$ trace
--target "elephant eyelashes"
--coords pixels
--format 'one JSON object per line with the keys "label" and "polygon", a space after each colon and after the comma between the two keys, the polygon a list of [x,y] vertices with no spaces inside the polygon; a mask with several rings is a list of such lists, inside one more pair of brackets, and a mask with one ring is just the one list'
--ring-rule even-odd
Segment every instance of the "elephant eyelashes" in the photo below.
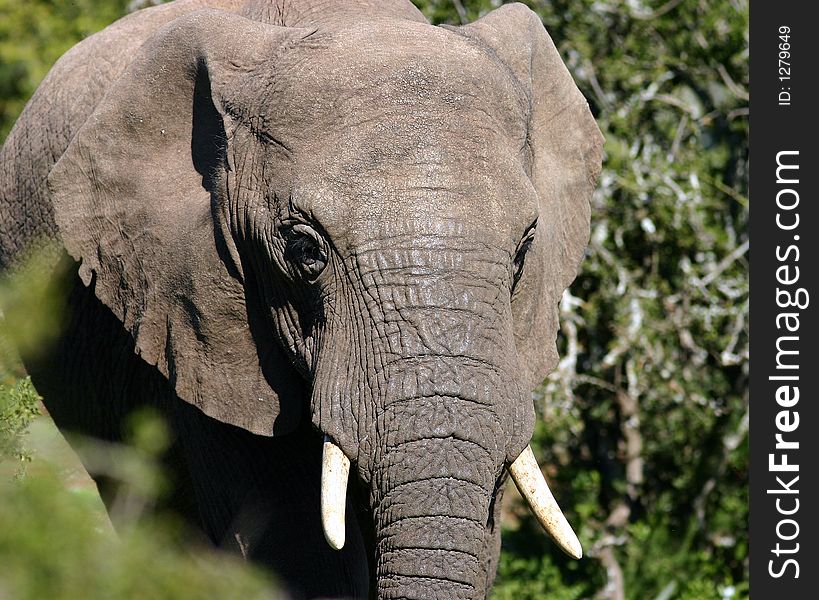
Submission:
{"label": "elephant eyelashes", "polygon": [[534,240],[537,225],[537,221],[534,221],[527,229],[517,249],[513,264],[513,275],[512,289],[513,291],[522,275],[526,255]]}
{"label": "elephant eyelashes", "polygon": [[303,278],[310,282],[315,281],[324,270],[327,264],[328,258],[327,245],[324,239],[312,228],[305,224],[295,224],[285,233],[286,245],[286,257],[296,267]]}

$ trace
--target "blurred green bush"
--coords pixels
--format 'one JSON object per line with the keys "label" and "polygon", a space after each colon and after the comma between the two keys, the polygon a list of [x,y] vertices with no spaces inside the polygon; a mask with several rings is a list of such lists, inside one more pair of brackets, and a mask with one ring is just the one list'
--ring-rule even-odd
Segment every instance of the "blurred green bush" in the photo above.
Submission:
{"label": "blurred green bush", "polygon": [[[149,412],[135,415],[130,428],[132,433],[129,446],[102,445],[98,442],[72,440],[85,446],[85,453],[94,456],[94,468],[119,481],[112,512],[119,526],[115,535],[93,483],[87,480],[68,485],[65,458],[53,463],[26,444],[25,432],[40,413],[39,398],[27,377],[12,386],[0,385],[0,599],[27,600],[126,599],[177,600],[211,598],[244,600],[279,598],[271,578],[233,556],[220,554],[192,539],[180,524],[150,509],[162,492],[163,477],[154,460],[165,448],[164,424]],[[19,466],[21,459],[32,465],[30,474],[23,476]],[[44,434],[60,437],[50,423]]]}
{"label": "blurred green bush", "polygon": [[109,24],[124,14],[129,0],[0,0],[0,140],[5,139],[18,115],[54,62],[66,51],[79,41]]}
{"label": "blurred green bush", "polygon": [[62,324],[50,270],[45,268],[50,249],[44,247],[33,254],[13,272],[0,275],[0,410],[0,600],[97,600],[123,599],[178,600],[210,598],[243,599],[280,598],[271,577],[231,555],[217,553],[168,516],[155,509],[167,487],[157,461],[168,445],[168,433],[163,421],[151,412],[138,412],[128,419],[126,446],[72,437],[72,446],[80,448],[90,470],[117,483],[110,511],[119,528],[115,534],[96,488],[43,410],[40,398],[28,377],[22,377],[16,349],[32,356],[45,349]]}
{"label": "blurred green bush", "polygon": [[115,535],[100,509],[99,499],[67,489],[60,473],[55,467],[41,466],[36,476],[30,475],[19,481],[0,479],[0,598],[19,600],[134,599],[185,599],[220,598],[242,600],[278,597],[269,578],[239,560],[190,543],[184,532],[176,523],[162,518],[146,517],[135,520],[133,526],[120,527]]}
{"label": "blurred green bush", "polygon": [[40,414],[39,405],[39,398],[31,383],[30,379],[26,377],[18,380],[12,384],[0,383],[0,461],[6,460],[17,463],[14,468],[14,474],[17,479],[24,475],[24,465],[31,461],[31,455],[24,445],[24,437],[33,419]]}

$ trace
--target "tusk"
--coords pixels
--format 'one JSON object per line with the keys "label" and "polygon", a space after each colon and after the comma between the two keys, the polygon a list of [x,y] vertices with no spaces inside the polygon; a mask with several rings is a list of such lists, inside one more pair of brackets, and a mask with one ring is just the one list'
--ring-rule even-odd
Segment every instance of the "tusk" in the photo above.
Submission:
{"label": "tusk", "polygon": [[341,450],[329,437],[325,435],[323,449],[321,484],[321,516],[324,535],[329,545],[336,550],[342,549],[345,542],[345,516],[347,484],[350,466],[350,461]]}
{"label": "tusk", "polygon": [[581,545],[576,535],[560,509],[537,463],[530,446],[528,446],[510,466],[508,470],[518,489],[540,523],[548,534],[559,546],[566,553],[576,559],[580,559],[583,553]]}

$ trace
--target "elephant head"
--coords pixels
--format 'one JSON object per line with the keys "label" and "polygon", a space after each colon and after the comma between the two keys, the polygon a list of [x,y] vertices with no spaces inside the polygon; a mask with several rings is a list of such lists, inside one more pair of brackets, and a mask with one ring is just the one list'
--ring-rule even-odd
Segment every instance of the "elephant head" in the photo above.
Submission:
{"label": "elephant head", "polygon": [[379,597],[413,597],[420,589],[436,597],[483,597],[492,578],[499,541],[499,490],[509,469],[541,519],[570,553],[580,554],[576,538],[555,505],[527,445],[533,431],[534,411],[530,391],[556,365],[557,302],[574,276],[588,239],[589,201],[601,164],[601,136],[588,108],[538,18],[524,6],[512,4],[460,29],[432,27],[411,11],[337,17],[323,24],[304,19],[300,27],[277,26],[217,10],[200,11],[176,20],[153,36],[113,85],[50,174],[49,184],[64,245],[81,262],[80,275],[132,334],[139,354],[167,377],[180,397],[217,419],[268,437],[292,432],[308,404],[314,426],[326,435],[323,519],[330,544],[342,545],[344,492],[349,465],[368,492],[375,532]]}

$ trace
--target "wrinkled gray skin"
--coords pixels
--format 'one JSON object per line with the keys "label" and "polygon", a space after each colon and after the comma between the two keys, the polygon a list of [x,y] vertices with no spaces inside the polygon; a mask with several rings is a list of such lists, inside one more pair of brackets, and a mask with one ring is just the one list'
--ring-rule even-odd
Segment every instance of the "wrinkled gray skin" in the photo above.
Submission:
{"label": "wrinkled gray skin", "polygon": [[[522,5],[503,6],[470,26],[433,28],[408,1],[181,0],[132,14],[75,47],[57,63],[23,113],[0,154],[0,266],[9,268],[31,243],[43,237],[57,240],[77,263],[64,282],[69,320],[63,336],[47,356],[26,364],[59,425],[105,438],[120,439],[120,417],[138,405],[151,404],[169,416],[177,439],[166,460],[177,484],[169,503],[217,543],[269,564],[298,597],[484,598],[492,582],[499,550],[499,497],[506,469],[531,439],[534,414],[530,391],[556,363],[557,301],[574,276],[588,238],[589,200],[601,162],[601,135],[538,17]],[[331,436],[353,462],[345,549],[333,552],[322,539],[318,508],[321,433]]]}

